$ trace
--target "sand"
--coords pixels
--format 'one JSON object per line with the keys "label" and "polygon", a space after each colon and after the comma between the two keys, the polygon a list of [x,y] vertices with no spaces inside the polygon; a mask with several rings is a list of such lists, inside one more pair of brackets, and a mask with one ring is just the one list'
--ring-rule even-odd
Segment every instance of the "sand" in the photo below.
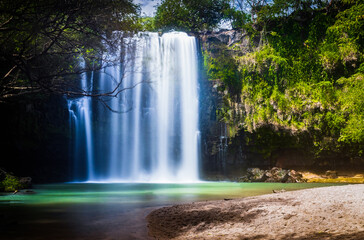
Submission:
{"label": "sand", "polygon": [[147,216],[149,235],[157,239],[219,239],[224,240],[237,239],[241,240],[246,239],[332,239],[364,239],[364,184],[318,188],[272,194],[240,199],[197,202],[161,208],[153,211]]}

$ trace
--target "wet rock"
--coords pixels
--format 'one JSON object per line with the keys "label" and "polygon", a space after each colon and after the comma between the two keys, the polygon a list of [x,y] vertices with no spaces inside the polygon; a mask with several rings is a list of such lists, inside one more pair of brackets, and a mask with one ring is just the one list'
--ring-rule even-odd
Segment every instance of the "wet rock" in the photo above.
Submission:
{"label": "wet rock", "polygon": [[274,190],[271,192],[276,193],[282,193],[287,191],[284,189],[280,189],[282,190]]}
{"label": "wet rock", "polygon": [[0,168],[0,182],[4,180],[5,179],[7,174],[4,170]]}
{"label": "wet rock", "polygon": [[290,177],[289,176],[285,182],[286,183],[297,183],[297,180],[294,178]]}
{"label": "wet rock", "polygon": [[270,170],[266,171],[266,175],[268,178],[270,183],[271,182],[283,182],[287,181],[288,177],[288,175],[287,177],[289,171],[281,168],[275,167],[274,167]]}
{"label": "wet rock", "polygon": [[288,180],[286,181],[290,180],[290,182],[305,182],[303,178],[302,174],[294,170],[289,170],[288,174],[289,176]]}
{"label": "wet rock", "polygon": [[213,175],[208,175],[203,177],[204,180],[209,181],[226,181],[229,179],[225,178],[227,177],[222,175],[216,174],[211,174]]}
{"label": "wet rock", "polygon": [[247,171],[249,179],[253,182],[262,182],[266,181],[267,177],[265,174],[265,171],[258,168],[249,168]]}
{"label": "wet rock", "polygon": [[273,176],[271,172],[269,171],[268,171],[265,173],[268,178],[268,179],[273,178]]}
{"label": "wet rock", "polygon": [[22,188],[27,189],[25,188],[30,188],[32,185],[32,178],[30,177],[21,177],[19,180],[19,181],[22,186]]}
{"label": "wet rock", "polygon": [[282,178],[281,181],[282,182],[284,183],[289,181],[290,180],[289,171],[288,170]]}
{"label": "wet rock", "polygon": [[277,180],[273,178],[269,178],[264,181],[265,182],[273,183],[277,182]]}
{"label": "wet rock", "polygon": [[330,179],[334,179],[338,178],[338,175],[336,171],[334,171],[328,170],[327,172],[326,170],[325,176]]}
{"label": "wet rock", "polygon": [[35,192],[31,190],[27,190],[23,193],[28,194],[35,194]]}
{"label": "wet rock", "polygon": [[281,168],[275,167],[273,168],[265,171],[258,168],[251,168],[247,169],[247,175],[243,176],[239,178],[238,179],[239,182],[274,182],[291,183],[304,182],[303,175],[298,172],[294,170],[286,170]]}
{"label": "wet rock", "polygon": [[229,46],[242,40],[247,35],[246,32],[239,31],[235,30],[220,30],[222,31],[215,32],[211,32],[202,36],[203,41],[209,42],[222,43]]}
{"label": "wet rock", "polygon": [[244,175],[244,176],[237,178],[237,182],[251,182],[251,181],[247,175]]}

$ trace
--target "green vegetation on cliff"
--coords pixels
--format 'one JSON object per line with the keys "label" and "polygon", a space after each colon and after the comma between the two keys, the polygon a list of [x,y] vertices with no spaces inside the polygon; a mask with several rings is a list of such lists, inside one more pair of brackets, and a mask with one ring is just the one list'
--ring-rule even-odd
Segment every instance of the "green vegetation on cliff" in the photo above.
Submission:
{"label": "green vegetation on cliff", "polygon": [[[280,141],[281,147],[293,147],[303,139],[317,157],[334,154],[347,158],[355,159],[364,155],[364,33],[364,1],[294,1],[277,1],[260,7],[248,28],[249,44],[238,42],[229,46],[210,43],[204,45],[205,66],[211,79],[217,80],[224,97],[224,104],[219,111],[219,118],[230,125],[231,135],[245,131],[246,140],[271,138],[270,135],[295,136],[297,140]],[[264,149],[270,153],[272,149]]]}

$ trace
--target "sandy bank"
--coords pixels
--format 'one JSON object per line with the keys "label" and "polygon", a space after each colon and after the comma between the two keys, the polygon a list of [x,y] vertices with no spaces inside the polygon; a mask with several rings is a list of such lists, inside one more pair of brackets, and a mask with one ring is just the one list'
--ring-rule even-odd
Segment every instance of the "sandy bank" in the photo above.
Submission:
{"label": "sandy bank", "polygon": [[364,239],[364,185],[354,185],[340,186],[310,189],[251,197],[241,199],[199,202],[168,207],[155,210],[147,216],[149,235],[159,239],[259,239]]}

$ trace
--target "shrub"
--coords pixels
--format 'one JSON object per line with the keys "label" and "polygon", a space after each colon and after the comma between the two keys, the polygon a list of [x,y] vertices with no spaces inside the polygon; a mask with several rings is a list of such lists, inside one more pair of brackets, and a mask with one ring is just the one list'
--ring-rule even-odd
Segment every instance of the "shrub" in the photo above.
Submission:
{"label": "shrub", "polygon": [[16,177],[9,174],[7,174],[5,178],[1,183],[2,186],[0,188],[1,189],[6,192],[14,192],[14,191],[22,189],[23,187],[19,179],[19,178]]}

